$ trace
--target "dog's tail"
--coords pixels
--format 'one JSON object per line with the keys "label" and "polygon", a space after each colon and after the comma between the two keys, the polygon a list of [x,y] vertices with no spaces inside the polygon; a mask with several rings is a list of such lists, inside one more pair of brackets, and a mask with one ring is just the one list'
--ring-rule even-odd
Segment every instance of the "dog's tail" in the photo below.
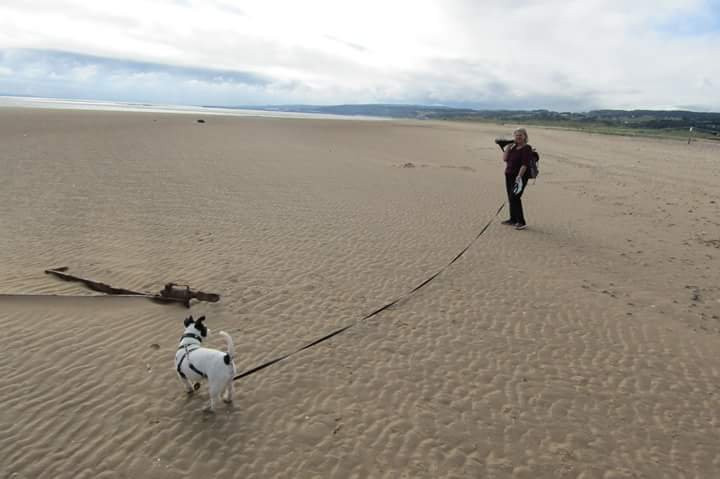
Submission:
{"label": "dog's tail", "polygon": [[227,347],[227,352],[224,358],[224,362],[227,364],[230,364],[235,354],[234,344],[230,335],[224,331],[220,331],[218,334],[224,337],[226,341]]}

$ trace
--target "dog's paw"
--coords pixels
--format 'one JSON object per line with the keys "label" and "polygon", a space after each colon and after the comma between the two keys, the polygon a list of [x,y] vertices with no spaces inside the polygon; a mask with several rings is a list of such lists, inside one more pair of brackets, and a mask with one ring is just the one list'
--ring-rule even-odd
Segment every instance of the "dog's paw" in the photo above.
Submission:
{"label": "dog's paw", "polygon": [[224,403],[229,404],[233,404],[233,399],[231,398],[224,398],[222,399]]}
{"label": "dog's paw", "polygon": [[215,412],[214,408],[209,405],[206,405],[202,410],[203,413],[210,414],[214,414]]}

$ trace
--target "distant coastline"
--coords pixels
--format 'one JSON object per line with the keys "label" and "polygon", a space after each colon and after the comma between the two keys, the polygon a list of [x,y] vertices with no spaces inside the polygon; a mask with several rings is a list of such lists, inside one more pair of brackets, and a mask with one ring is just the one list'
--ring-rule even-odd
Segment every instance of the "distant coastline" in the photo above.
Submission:
{"label": "distant coastline", "polygon": [[[365,104],[363,105],[336,105],[328,106],[306,105],[281,105],[253,106],[252,108],[265,111],[344,115],[348,116],[357,115],[402,119],[468,121],[522,124],[555,127],[609,134],[672,137],[688,137],[690,128],[693,128],[693,137],[720,140],[720,113],[676,110],[595,110],[587,112],[558,112],[547,110],[480,110],[439,106],[379,104]],[[213,106],[213,108],[227,108],[222,106]],[[247,108],[241,106],[228,108]]]}
{"label": "distant coastline", "polygon": [[595,110],[587,112],[558,112],[547,110],[480,110],[439,106],[384,104],[310,105],[241,105],[235,106],[213,105],[166,105],[137,102],[45,98],[22,96],[0,95],[0,107],[9,107],[141,112],[286,118],[332,119],[382,121],[390,119],[433,120],[520,124],[559,128],[603,134],[673,138],[701,138],[720,141],[720,113],[673,110]]}

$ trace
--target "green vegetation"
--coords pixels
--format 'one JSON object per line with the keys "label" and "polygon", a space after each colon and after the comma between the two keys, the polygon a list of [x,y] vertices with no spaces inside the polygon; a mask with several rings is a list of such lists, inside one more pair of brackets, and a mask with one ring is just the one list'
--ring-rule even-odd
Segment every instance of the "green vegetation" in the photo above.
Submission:
{"label": "green vegetation", "polygon": [[720,140],[720,113],[709,113],[684,111],[622,110],[599,110],[582,113],[561,113],[543,110],[533,111],[485,111],[467,115],[447,115],[443,119],[452,120],[487,121],[541,126],[567,129],[600,134],[688,139],[692,127],[692,138],[700,138]]}

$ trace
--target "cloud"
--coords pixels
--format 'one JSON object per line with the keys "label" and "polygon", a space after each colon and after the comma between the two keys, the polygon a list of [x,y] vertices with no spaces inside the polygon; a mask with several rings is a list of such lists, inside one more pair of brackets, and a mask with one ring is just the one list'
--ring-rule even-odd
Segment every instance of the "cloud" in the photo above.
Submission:
{"label": "cloud", "polygon": [[36,0],[31,8],[26,0],[5,0],[0,9],[0,68],[14,73],[1,74],[0,91],[50,96],[50,92],[139,101],[234,104],[283,103],[428,102],[447,105],[510,108],[588,109],[699,105],[706,109],[720,110],[720,97],[710,88],[720,72],[720,32],[720,2],[716,0],[640,0],[630,3],[619,0],[522,0],[509,7],[506,1],[436,0],[369,0],[355,3],[318,0],[311,3],[271,0],[243,2],[240,9],[231,0],[174,0],[107,2],[72,0]]}
{"label": "cloud", "polygon": [[88,99],[115,99],[129,101],[154,101],[164,103],[194,104],[211,100],[220,102],[230,94],[239,100],[242,96],[261,92],[276,81],[253,73],[167,65],[129,60],[120,60],[103,57],[45,50],[33,50],[14,49],[0,51],[0,67],[13,75],[0,77],[0,91],[8,93],[22,86],[16,93],[25,95]]}

